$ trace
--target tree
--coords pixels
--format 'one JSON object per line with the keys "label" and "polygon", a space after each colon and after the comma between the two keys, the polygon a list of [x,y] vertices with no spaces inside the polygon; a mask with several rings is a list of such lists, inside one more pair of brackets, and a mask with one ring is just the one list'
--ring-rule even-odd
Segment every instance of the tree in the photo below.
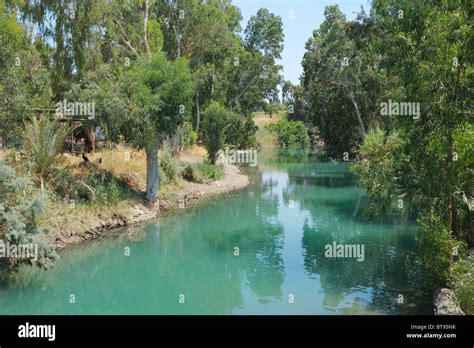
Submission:
{"label": "tree", "polygon": [[327,152],[334,157],[341,157],[343,152],[354,152],[356,147],[364,138],[368,129],[379,114],[379,102],[383,94],[385,82],[385,73],[379,66],[379,56],[372,47],[372,40],[376,33],[376,29],[371,19],[366,17],[363,12],[359,15],[356,21],[348,22],[337,6],[328,6],[325,10],[325,20],[306,43],[306,51],[302,63],[304,71],[301,80],[305,90],[308,107],[308,120],[312,126],[319,126],[322,137],[327,145]]}
{"label": "tree", "polygon": [[282,103],[286,106],[287,116],[288,120],[294,120],[307,121],[306,108],[307,108],[305,99],[305,95],[303,87],[299,85],[294,85],[289,81],[285,81],[282,87]]}
{"label": "tree", "polygon": [[47,71],[42,63],[38,48],[42,43],[38,40],[34,41],[28,34],[25,27],[19,24],[17,19],[18,13],[7,7],[4,0],[0,0],[0,122],[0,147],[16,145],[20,143],[19,135],[24,123],[32,116],[32,108],[48,107],[51,95],[50,80]]}
{"label": "tree", "polygon": [[127,115],[120,115],[122,119],[114,119],[118,122],[123,122],[122,129],[126,129],[127,136],[135,146],[145,149],[147,160],[147,179],[146,198],[151,202],[157,201],[159,185],[158,178],[158,151],[159,145],[166,136],[172,136],[190,113],[192,100],[194,92],[194,84],[190,70],[186,61],[182,59],[172,62],[168,61],[163,53],[157,53],[149,59],[145,57],[124,73],[119,83],[121,92],[124,99],[124,105]]}
{"label": "tree", "polygon": [[398,195],[412,199],[419,212],[418,216],[419,228],[416,235],[420,247],[418,255],[419,263],[433,286],[441,285],[446,271],[453,259],[453,246],[462,246],[464,241],[472,244],[474,233],[472,226],[473,197],[472,174],[472,141],[467,140],[473,135],[472,116],[469,85],[472,80],[472,39],[470,24],[471,9],[467,2],[459,1],[433,3],[429,1],[405,1],[378,0],[373,3],[373,15],[380,32],[374,46],[381,58],[380,63],[389,77],[389,94],[400,100],[419,103],[420,111],[416,118],[411,115],[393,116],[384,134],[379,132],[376,140],[372,135],[368,141],[378,140],[379,146],[368,143],[362,147],[364,159],[356,165],[355,170],[365,174],[367,168],[374,168],[383,163],[385,168],[362,180],[369,192],[377,196]]}
{"label": "tree", "polygon": [[196,86],[196,92],[194,98],[194,108],[195,118],[194,122],[196,133],[199,133],[201,114],[201,110],[210,104],[212,99],[216,99],[215,90],[216,79],[225,78],[222,72],[224,60],[229,59],[230,47],[241,45],[237,33],[240,29],[239,23],[241,19],[240,11],[227,0],[216,0],[205,2],[194,0],[186,1],[160,1],[156,9],[163,33],[164,41],[163,49],[167,54],[169,59],[184,57],[188,58],[194,75]]}
{"label": "tree", "polygon": [[237,50],[233,60],[227,63],[226,75],[228,80],[227,85],[227,94],[226,98],[228,107],[231,111],[239,111],[247,115],[258,106],[263,107],[265,100],[270,100],[274,99],[278,93],[277,87],[281,81],[280,71],[282,67],[276,64],[276,60],[281,58],[281,53],[283,49],[283,40],[284,38],[282,21],[280,17],[270,12],[264,8],[258,10],[256,15],[251,17],[244,32],[243,47]]}
{"label": "tree", "polygon": [[204,110],[203,117],[202,127],[205,135],[204,144],[208,152],[208,157],[212,164],[216,163],[218,151],[224,149],[226,138],[226,134],[231,124],[231,119],[236,117],[233,113],[229,111],[223,106],[217,102],[213,102]]}
{"label": "tree", "polygon": [[[42,1],[27,0],[18,4],[22,20],[32,28],[32,32],[43,40],[42,61],[48,66],[52,81],[53,98],[55,102],[60,101],[67,96],[85,95],[68,93],[77,85],[82,85],[84,79],[90,71],[94,71],[102,64],[110,64],[117,74],[119,69],[132,63],[143,55],[150,57],[151,53],[161,50],[163,40],[158,21],[150,16],[156,2],[147,0],[130,2],[116,1],[99,1],[91,0],[64,2],[46,0]],[[93,119],[84,123],[86,146],[89,151],[94,150],[94,129],[99,124]],[[82,100],[83,103],[91,100]]]}

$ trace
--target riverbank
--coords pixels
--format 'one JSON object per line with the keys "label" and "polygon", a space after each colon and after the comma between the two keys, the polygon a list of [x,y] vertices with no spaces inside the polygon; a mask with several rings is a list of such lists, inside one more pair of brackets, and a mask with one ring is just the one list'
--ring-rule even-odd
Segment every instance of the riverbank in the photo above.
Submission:
{"label": "riverbank", "polygon": [[103,236],[110,230],[121,227],[130,226],[150,220],[158,217],[161,212],[173,210],[190,208],[204,198],[222,193],[225,193],[244,188],[249,184],[249,180],[247,176],[241,173],[240,169],[233,165],[226,164],[224,167],[225,176],[223,179],[204,184],[194,183],[189,183],[176,192],[176,197],[173,199],[163,199],[159,200],[159,204],[147,204],[142,200],[138,202],[126,201],[114,206],[107,207],[107,213],[91,214],[85,220],[83,216],[76,218],[70,217],[57,222],[64,227],[54,236],[54,244],[57,250],[62,250],[68,246],[76,244]]}
{"label": "riverbank", "polygon": [[[144,193],[146,181],[145,158],[144,152],[121,146],[100,151],[87,155],[87,160],[78,156],[64,154],[60,156],[61,167],[53,184],[45,185],[44,192],[46,199],[46,214],[38,218],[38,225],[50,229],[52,239],[57,250],[61,250],[69,246],[106,235],[112,229],[126,226],[130,226],[156,218],[162,213],[167,211],[190,208],[203,198],[244,188],[249,184],[249,179],[236,165],[224,164],[217,170],[220,178],[205,178],[201,181],[183,179],[179,173],[189,165],[198,166],[205,163],[207,156],[206,149],[196,145],[183,151],[172,163],[178,173],[172,181],[163,172],[160,185],[160,200],[153,205],[145,200]],[[26,173],[21,162],[14,162],[19,176],[25,177]],[[88,200],[78,199],[78,195],[87,195]],[[3,152],[0,157],[6,157],[8,153]]]}

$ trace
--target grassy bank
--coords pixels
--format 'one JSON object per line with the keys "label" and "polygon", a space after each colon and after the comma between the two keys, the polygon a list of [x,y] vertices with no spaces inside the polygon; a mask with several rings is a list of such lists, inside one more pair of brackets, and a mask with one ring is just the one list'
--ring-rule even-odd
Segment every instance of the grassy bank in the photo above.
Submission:
{"label": "grassy bank", "polygon": [[188,208],[202,197],[243,187],[249,183],[247,177],[241,174],[238,168],[228,164],[211,165],[207,160],[207,151],[196,145],[184,151],[177,157],[173,157],[166,149],[160,151],[160,199],[158,204],[151,204],[146,201],[144,195],[146,183],[146,165],[145,152],[119,145],[111,149],[107,149],[86,155],[87,159],[66,153],[59,156],[57,169],[53,176],[43,183],[29,173],[26,159],[22,157],[17,161],[12,151],[0,153],[0,160],[5,159],[15,170],[18,176],[30,180],[34,183],[32,191],[27,193],[30,197],[41,193],[47,203],[45,213],[36,220],[39,226],[49,228],[57,248],[61,249],[71,244],[79,243],[85,240],[94,238],[113,228],[137,223],[157,217],[160,211]]}

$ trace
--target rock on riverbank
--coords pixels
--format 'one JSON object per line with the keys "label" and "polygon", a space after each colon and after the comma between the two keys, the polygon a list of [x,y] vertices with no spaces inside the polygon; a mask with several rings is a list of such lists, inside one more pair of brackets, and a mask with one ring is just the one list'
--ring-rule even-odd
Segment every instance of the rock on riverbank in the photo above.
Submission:
{"label": "rock on riverbank", "polygon": [[464,315],[464,313],[459,306],[454,292],[449,289],[445,288],[440,288],[435,291],[433,298],[434,302],[434,315]]}

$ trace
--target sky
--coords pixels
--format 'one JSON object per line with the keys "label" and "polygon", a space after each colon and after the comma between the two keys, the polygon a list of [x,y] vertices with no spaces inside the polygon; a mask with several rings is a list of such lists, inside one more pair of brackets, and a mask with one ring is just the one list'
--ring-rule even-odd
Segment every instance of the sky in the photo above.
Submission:
{"label": "sky", "polygon": [[369,5],[368,0],[233,0],[232,3],[240,8],[243,18],[241,25],[244,29],[250,17],[256,14],[259,8],[265,7],[271,12],[282,17],[285,38],[284,43],[284,50],[282,54],[282,60],[278,63],[283,65],[283,74],[286,80],[290,80],[294,84],[298,84],[300,76],[302,72],[301,61],[305,51],[305,43],[312,35],[313,30],[318,28],[324,19],[324,7],[337,4],[348,20],[354,19],[362,6],[368,13]]}

